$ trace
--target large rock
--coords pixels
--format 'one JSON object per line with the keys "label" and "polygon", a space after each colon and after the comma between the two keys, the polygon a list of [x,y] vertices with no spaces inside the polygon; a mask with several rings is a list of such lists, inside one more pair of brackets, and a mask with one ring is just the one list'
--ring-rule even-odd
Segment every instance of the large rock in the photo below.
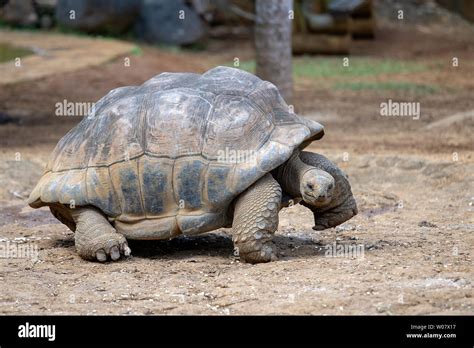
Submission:
{"label": "large rock", "polygon": [[35,11],[32,0],[11,0],[7,2],[2,1],[0,9],[0,20],[12,25],[21,26],[30,26],[35,25],[38,21],[38,17]]}
{"label": "large rock", "polygon": [[195,9],[189,6],[182,0],[168,1],[170,0],[142,0],[139,18],[136,28],[136,32],[139,38],[152,43],[160,43],[182,45],[195,43],[204,39],[207,33],[207,27],[205,22],[198,14]]}
{"label": "large rock", "polygon": [[140,6],[140,2],[136,0],[84,0],[80,1],[70,0],[58,0],[56,11],[56,20],[63,26],[73,29],[94,33],[104,33],[117,34],[125,32],[134,22],[137,17]]}

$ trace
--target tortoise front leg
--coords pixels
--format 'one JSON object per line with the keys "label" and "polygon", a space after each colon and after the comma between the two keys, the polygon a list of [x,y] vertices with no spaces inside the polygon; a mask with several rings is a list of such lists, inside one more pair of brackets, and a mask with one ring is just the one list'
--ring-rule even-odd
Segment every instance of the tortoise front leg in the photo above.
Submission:
{"label": "tortoise front leg", "polygon": [[76,224],[75,239],[76,250],[83,259],[90,260],[97,260],[101,262],[105,262],[109,256],[113,260],[118,260],[121,255],[128,256],[132,253],[124,236],[116,232],[104,215],[94,208],[79,208],[77,209],[71,209],[71,214]]}
{"label": "tortoise front leg", "polygon": [[272,240],[274,232],[278,229],[278,215],[280,208],[282,193],[281,189],[277,181],[273,178],[271,174],[266,174],[240,195],[237,199],[234,212],[234,218],[232,227],[233,231],[233,239],[234,245],[238,250],[241,259],[246,262],[253,263],[258,263],[271,261],[277,259],[276,252],[276,248]]}

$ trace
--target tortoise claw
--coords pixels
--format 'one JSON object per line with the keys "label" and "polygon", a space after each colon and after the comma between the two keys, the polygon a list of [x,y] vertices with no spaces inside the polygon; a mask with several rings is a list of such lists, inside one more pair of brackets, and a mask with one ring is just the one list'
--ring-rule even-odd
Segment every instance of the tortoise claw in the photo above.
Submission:
{"label": "tortoise claw", "polygon": [[107,256],[104,250],[102,249],[101,249],[96,252],[96,259],[101,262],[105,262],[107,260]]}
{"label": "tortoise claw", "polygon": [[131,255],[131,250],[126,243],[124,243],[123,248],[123,254],[127,257]]}
{"label": "tortoise claw", "polygon": [[118,247],[117,246],[113,246],[110,250],[110,255],[112,260],[114,260],[114,261],[119,259],[120,257],[120,252]]}

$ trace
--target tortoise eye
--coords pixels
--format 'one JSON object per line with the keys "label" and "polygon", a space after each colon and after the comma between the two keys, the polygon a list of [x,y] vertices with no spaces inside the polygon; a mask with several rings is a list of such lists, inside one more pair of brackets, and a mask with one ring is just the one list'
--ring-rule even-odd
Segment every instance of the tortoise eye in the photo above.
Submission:
{"label": "tortoise eye", "polygon": [[314,187],[313,184],[309,183],[308,185],[307,183],[307,187],[311,190],[313,190]]}

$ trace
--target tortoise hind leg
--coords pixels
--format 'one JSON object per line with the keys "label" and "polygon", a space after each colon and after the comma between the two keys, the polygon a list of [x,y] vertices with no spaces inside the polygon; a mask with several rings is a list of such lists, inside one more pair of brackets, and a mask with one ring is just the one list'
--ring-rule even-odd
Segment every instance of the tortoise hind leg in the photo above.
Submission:
{"label": "tortoise hind leg", "polygon": [[280,208],[282,193],[281,189],[278,183],[270,174],[267,174],[257,181],[239,196],[236,202],[234,213],[234,218],[232,227],[233,231],[233,239],[235,247],[238,248],[239,254],[243,261],[251,263],[258,263],[276,260],[276,248],[272,240],[274,233],[278,227],[278,215]]}
{"label": "tortoise hind leg", "polygon": [[124,236],[116,232],[104,215],[94,208],[79,208],[69,210],[76,224],[75,239],[76,250],[81,257],[87,260],[97,260],[103,262],[109,257],[113,260],[118,260],[121,255],[129,256],[131,251]]}
{"label": "tortoise hind leg", "polygon": [[49,206],[51,212],[55,218],[65,225],[72,231],[74,232],[76,229],[76,224],[70,213],[70,209],[65,206],[61,204],[54,204]]}

